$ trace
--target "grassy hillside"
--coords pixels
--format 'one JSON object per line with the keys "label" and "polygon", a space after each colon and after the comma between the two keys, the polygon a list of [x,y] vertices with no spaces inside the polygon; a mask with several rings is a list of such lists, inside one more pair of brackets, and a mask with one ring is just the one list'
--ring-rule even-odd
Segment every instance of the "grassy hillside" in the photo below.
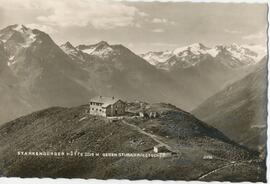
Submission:
{"label": "grassy hillside", "polygon": [[[265,170],[264,163],[258,159],[258,154],[238,145],[230,140],[220,132],[197,119],[190,114],[179,109],[169,104],[146,104],[146,113],[157,112],[157,118],[142,118],[133,116],[140,111],[139,103],[129,103],[128,108],[130,114],[121,120],[109,121],[105,118],[88,115],[86,113],[87,106],[83,106],[71,108],[53,107],[45,110],[39,111],[4,124],[0,128],[0,171],[0,175],[4,176],[35,177],[62,177],[69,178],[73,177],[109,179],[107,178],[130,179],[197,180],[210,181],[214,180],[243,181],[265,181]],[[153,146],[162,143],[175,153],[171,157],[157,158],[97,157],[74,157],[60,156],[56,157],[50,156],[18,156],[16,151],[71,151],[105,153],[153,153]],[[211,159],[205,159],[204,156],[211,156]]]}
{"label": "grassy hillside", "polygon": [[193,112],[197,117],[207,122],[223,132],[232,139],[239,143],[254,149],[263,151],[265,149],[266,137],[267,99],[267,64],[266,59],[260,63],[255,70],[244,78],[228,86],[224,89],[205,101],[195,110]]}

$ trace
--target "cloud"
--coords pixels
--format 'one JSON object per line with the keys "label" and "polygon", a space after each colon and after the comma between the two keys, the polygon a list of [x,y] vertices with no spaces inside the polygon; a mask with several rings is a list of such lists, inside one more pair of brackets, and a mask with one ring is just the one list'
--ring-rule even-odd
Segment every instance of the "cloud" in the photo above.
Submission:
{"label": "cloud", "polygon": [[127,46],[131,48],[135,46],[134,45],[133,43],[128,43]]}
{"label": "cloud", "polygon": [[154,29],[150,31],[152,31],[153,32],[158,33],[162,33],[166,30],[162,29]]}
{"label": "cloud", "polygon": [[171,43],[158,42],[149,43],[152,45],[155,46],[169,47],[175,47],[179,46],[179,44]]}
{"label": "cloud", "polygon": [[36,10],[46,12],[36,18],[41,23],[48,25],[65,27],[72,26],[80,26],[78,27],[92,26],[98,29],[110,29],[116,27],[136,26],[136,17],[145,17],[148,15],[143,12],[132,6],[125,5],[121,2],[104,0],[48,0],[44,1],[38,0],[11,0],[7,1],[1,0],[0,8],[1,6],[5,9],[17,9],[30,10],[34,11]]}
{"label": "cloud", "polygon": [[37,29],[47,33],[50,34],[56,33],[57,31],[53,28],[49,26],[36,24],[26,24],[25,26],[30,28],[33,29]]}
{"label": "cloud", "polygon": [[164,19],[156,18],[155,18],[151,21],[154,23],[167,23],[167,19],[162,18]]}
{"label": "cloud", "polygon": [[225,29],[224,32],[231,34],[241,34],[241,32],[237,30],[235,30]]}
{"label": "cloud", "polygon": [[143,27],[142,26],[141,24],[137,22],[137,23],[134,24],[134,27],[139,28]]}
{"label": "cloud", "polygon": [[266,32],[262,31],[259,31],[259,32],[245,36],[244,35],[243,39],[248,40],[261,39],[266,38]]}
{"label": "cloud", "polygon": [[159,24],[174,25],[175,25],[177,24],[173,21],[168,20],[164,18],[154,18],[153,20],[152,18],[152,23]]}
{"label": "cloud", "polygon": [[15,10],[26,9],[28,10],[33,9],[37,9],[42,7],[38,6],[39,2],[37,0],[36,2],[32,0],[24,0],[23,2],[18,0],[11,0],[7,1],[3,0],[0,0],[1,4],[0,2],[0,7],[1,7],[6,10]]}

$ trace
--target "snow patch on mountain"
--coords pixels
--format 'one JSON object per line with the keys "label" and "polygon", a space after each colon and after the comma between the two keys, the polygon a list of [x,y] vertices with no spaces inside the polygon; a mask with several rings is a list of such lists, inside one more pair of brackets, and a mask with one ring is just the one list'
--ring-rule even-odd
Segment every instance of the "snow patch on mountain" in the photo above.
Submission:
{"label": "snow patch on mountain", "polygon": [[84,53],[91,54],[95,49],[95,47],[91,48],[90,48],[82,50]]}
{"label": "snow patch on mountain", "polygon": [[10,66],[16,63],[16,61],[15,61],[11,60],[13,61],[8,61],[7,65],[8,63],[8,66]]}
{"label": "snow patch on mountain", "polygon": [[112,52],[113,54],[113,49],[111,47],[101,48],[103,49],[98,49],[95,47],[91,48],[90,48],[82,50],[81,51],[85,53],[90,55],[94,55],[100,57],[105,57],[111,54]]}
{"label": "snow patch on mountain", "polygon": [[3,39],[0,41],[4,41],[2,42],[6,43],[7,39]]}
{"label": "snow patch on mountain", "polygon": [[95,55],[101,57],[106,57],[114,52],[114,51],[111,47],[107,47],[107,48],[97,50],[96,48],[95,50],[90,53],[93,55]]}
{"label": "snow patch on mountain", "polygon": [[22,47],[26,48],[32,46],[30,45],[36,41],[36,36],[37,35],[33,34],[32,30],[29,30],[26,34],[25,43],[22,44]]}
{"label": "snow patch on mountain", "polygon": [[208,55],[209,53],[212,57],[216,57],[218,55],[219,51],[215,48],[212,48],[208,50]]}
{"label": "snow patch on mountain", "polygon": [[7,63],[8,65],[9,66],[10,66],[16,63],[16,60],[14,60],[15,56],[10,56]]}
{"label": "snow patch on mountain", "polygon": [[15,56],[10,56],[9,59],[9,61],[14,60]]}

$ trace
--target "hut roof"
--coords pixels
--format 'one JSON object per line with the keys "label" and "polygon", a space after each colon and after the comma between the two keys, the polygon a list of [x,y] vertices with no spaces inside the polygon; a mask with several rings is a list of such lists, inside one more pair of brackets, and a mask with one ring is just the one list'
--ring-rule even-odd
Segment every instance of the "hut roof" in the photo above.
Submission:
{"label": "hut roof", "polygon": [[89,101],[92,102],[98,103],[102,104],[102,107],[106,107],[115,103],[121,99],[113,97],[111,97],[97,96],[93,98]]}

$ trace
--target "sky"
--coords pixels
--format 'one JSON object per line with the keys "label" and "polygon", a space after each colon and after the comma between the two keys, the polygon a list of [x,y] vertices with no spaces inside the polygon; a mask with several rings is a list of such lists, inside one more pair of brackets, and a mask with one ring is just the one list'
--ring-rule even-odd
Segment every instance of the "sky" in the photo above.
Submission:
{"label": "sky", "polygon": [[12,24],[23,24],[28,27],[42,30],[49,34],[57,44],[61,44],[69,40],[73,45],[84,44],[94,44],[100,41],[106,41],[110,44],[122,44],[137,53],[143,53],[149,51],[158,51],[169,50],[199,42],[207,46],[211,47],[218,44],[229,44],[233,43],[242,44],[255,44],[266,45],[267,13],[267,4],[235,3],[202,3],[180,2],[148,2],[99,0],[9,0],[0,0],[0,29]]}

